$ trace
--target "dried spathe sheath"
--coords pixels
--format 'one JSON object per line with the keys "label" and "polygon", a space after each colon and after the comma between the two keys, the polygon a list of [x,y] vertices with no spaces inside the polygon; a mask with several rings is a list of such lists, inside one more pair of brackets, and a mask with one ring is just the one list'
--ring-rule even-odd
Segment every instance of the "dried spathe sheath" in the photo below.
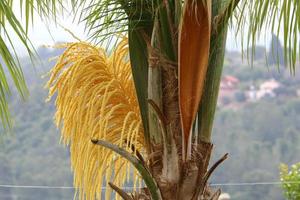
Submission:
{"label": "dried spathe sheath", "polygon": [[187,148],[187,144],[189,137],[191,128],[196,115],[201,97],[208,65],[210,42],[211,20],[211,0],[186,0],[184,10],[183,17],[180,28],[179,49],[179,100],[181,117],[184,139],[185,148]]}

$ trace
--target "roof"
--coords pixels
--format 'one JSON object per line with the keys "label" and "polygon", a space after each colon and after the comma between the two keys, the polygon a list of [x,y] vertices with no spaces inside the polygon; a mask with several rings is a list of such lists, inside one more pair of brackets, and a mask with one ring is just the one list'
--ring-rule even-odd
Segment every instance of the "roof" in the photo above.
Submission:
{"label": "roof", "polygon": [[277,88],[280,87],[280,83],[273,79],[266,81],[260,85],[260,89],[270,89],[272,90]]}
{"label": "roof", "polygon": [[235,77],[230,75],[225,75],[227,76],[224,76],[223,80],[226,81],[228,81],[234,83],[238,83],[239,81],[239,79]]}

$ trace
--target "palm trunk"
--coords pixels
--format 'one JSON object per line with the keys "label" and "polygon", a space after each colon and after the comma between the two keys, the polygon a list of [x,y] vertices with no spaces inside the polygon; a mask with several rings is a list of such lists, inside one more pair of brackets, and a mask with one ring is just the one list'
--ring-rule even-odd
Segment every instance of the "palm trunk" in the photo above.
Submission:
{"label": "palm trunk", "polygon": [[[148,84],[147,88],[148,98],[148,112],[149,140],[150,146],[148,154],[148,160],[147,167],[152,175],[156,182],[163,200],[217,200],[220,194],[220,190],[213,191],[207,184],[208,179],[217,166],[226,159],[226,155],[209,168],[208,168],[213,146],[211,143],[211,132],[218,94],[220,79],[222,72],[227,32],[227,25],[224,21],[219,28],[212,28],[208,69],[204,86],[204,90],[199,107],[198,116],[193,129],[193,137],[191,137],[190,158],[188,159],[184,158],[183,153],[182,131],[178,99],[178,64],[177,55],[173,52],[177,52],[177,32],[168,26],[170,18],[166,17],[168,14],[164,9],[166,8],[161,8],[160,14],[155,21],[151,39],[144,37],[147,44],[148,60]],[[135,193],[135,199],[151,199],[149,192],[146,187],[145,189]],[[212,18],[216,17],[221,11],[221,6],[214,0],[212,11]],[[173,37],[165,37],[168,35]]]}
{"label": "palm trunk", "polygon": [[[210,75],[212,75],[207,78],[215,80],[212,87],[207,87],[199,112],[199,116],[200,128],[198,134],[198,140],[194,139],[191,151],[191,159],[187,161],[183,161],[181,151],[182,147],[181,134],[178,105],[177,87],[177,72],[170,63],[156,62],[159,60],[153,51],[149,50],[149,58],[154,59],[149,61],[148,90],[148,97],[157,105],[155,109],[149,107],[149,124],[152,147],[151,158],[148,167],[157,183],[163,200],[179,200],[218,199],[220,191],[213,192],[207,185],[207,180],[217,165],[221,163],[226,157],[224,157],[209,170],[208,167],[213,146],[210,142],[210,134],[212,125],[212,121],[207,121],[206,118],[209,114],[212,120],[215,109],[218,89],[223,64],[226,34],[226,29],[218,34],[216,33],[212,34],[212,45],[214,46],[209,63]],[[141,199],[145,199],[145,190],[143,195],[139,194],[136,196]],[[162,126],[166,126],[165,134]]]}

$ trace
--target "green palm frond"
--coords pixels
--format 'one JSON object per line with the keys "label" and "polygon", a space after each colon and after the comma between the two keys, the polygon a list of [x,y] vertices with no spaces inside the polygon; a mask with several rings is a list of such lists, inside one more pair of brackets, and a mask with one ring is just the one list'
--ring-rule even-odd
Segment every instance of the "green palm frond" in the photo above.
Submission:
{"label": "green palm frond", "polygon": [[[210,65],[206,79],[206,87],[198,113],[198,135],[200,140],[207,141],[211,141],[211,133],[219,88],[219,83],[222,72],[223,60],[226,39],[227,21],[229,18],[229,26],[236,30],[236,34],[241,34],[242,38],[242,48],[252,49],[252,52],[248,52],[248,56],[254,53],[255,48],[249,48],[251,46],[255,46],[258,39],[263,36],[272,35],[272,32],[284,38],[285,59],[292,72],[294,72],[297,59],[299,59],[300,6],[300,2],[295,0],[255,0],[251,1],[233,0],[223,1],[223,5],[219,4],[219,0],[214,0],[213,4],[214,19],[214,23],[219,22],[215,26],[211,41],[213,45],[210,54]],[[219,20],[223,18],[223,22]],[[275,56],[277,52],[273,52]]]}
{"label": "green palm frond", "polygon": [[[57,14],[61,13],[66,10],[65,9],[66,1],[62,0],[20,0],[20,9],[22,16],[25,16],[26,28],[26,32],[28,32],[28,28],[31,22],[33,25],[34,17],[34,13],[36,13],[41,17],[45,19],[52,18],[56,21]],[[6,0],[11,2],[13,1],[11,0]]]}
{"label": "green palm frond", "polygon": [[300,15],[300,1],[296,0],[257,0],[253,1],[240,1],[238,8],[235,11],[233,20],[234,24],[237,24],[236,30],[242,34],[246,37],[246,47],[254,46],[258,39],[262,36],[267,36],[267,34],[275,33],[279,36],[282,36],[285,53],[286,64],[291,68],[292,72],[294,72],[297,58],[299,58],[299,50]]}
{"label": "green palm frond", "polygon": [[85,23],[86,27],[90,34],[91,39],[96,42],[100,42],[113,36],[117,34],[124,33],[134,29],[145,27],[151,28],[153,22],[153,18],[156,6],[156,1],[148,0],[132,0],[128,1],[122,0],[106,0],[98,1],[93,0],[89,1],[82,1],[74,5],[77,10],[82,10],[82,13],[80,15],[80,21]]}
{"label": "green palm frond", "polygon": [[17,53],[14,47],[14,44],[11,38],[11,34],[9,28],[13,31],[19,40],[27,50],[30,56],[32,56],[32,48],[25,31],[19,21],[14,14],[12,10],[12,1],[5,1],[0,1],[0,55],[1,59],[0,68],[0,114],[2,122],[4,129],[11,128],[11,121],[9,112],[8,107],[7,98],[10,93],[10,87],[8,82],[7,73],[8,73],[13,81],[14,85],[21,95],[22,98],[25,98],[28,92],[26,86],[24,77],[19,62]]}
{"label": "green palm frond", "polygon": [[[54,20],[59,9],[63,10],[64,8],[61,0],[23,0],[19,1],[20,9],[22,17],[25,19],[25,26],[16,16],[13,9],[14,7],[13,0],[0,0],[0,56],[1,60],[0,65],[0,117],[2,126],[7,130],[11,128],[12,124],[8,107],[7,99],[10,94],[11,87],[8,80],[11,79],[17,90],[23,99],[28,95],[28,91],[26,85],[24,77],[19,60],[19,55],[15,48],[17,42],[23,45],[31,59],[33,59],[35,52],[33,47],[28,37],[28,28],[31,23],[33,24],[34,16],[34,12],[37,12],[41,17],[48,18],[52,17]],[[12,35],[16,36],[19,41],[13,41]]]}

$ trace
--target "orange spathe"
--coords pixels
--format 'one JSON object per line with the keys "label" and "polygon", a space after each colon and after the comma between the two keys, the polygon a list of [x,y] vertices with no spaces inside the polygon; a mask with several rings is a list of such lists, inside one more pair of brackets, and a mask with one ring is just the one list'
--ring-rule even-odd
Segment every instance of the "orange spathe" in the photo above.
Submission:
{"label": "orange spathe", "polygon": [[180,29],[179,48],[179,102],[183,132],[185,149],[187,145],[192,125],[196,115],[203,91],[204,84],[207,70],[209,56],[211,24],[211,0],[186,0],[184,9],[183,18]]}

